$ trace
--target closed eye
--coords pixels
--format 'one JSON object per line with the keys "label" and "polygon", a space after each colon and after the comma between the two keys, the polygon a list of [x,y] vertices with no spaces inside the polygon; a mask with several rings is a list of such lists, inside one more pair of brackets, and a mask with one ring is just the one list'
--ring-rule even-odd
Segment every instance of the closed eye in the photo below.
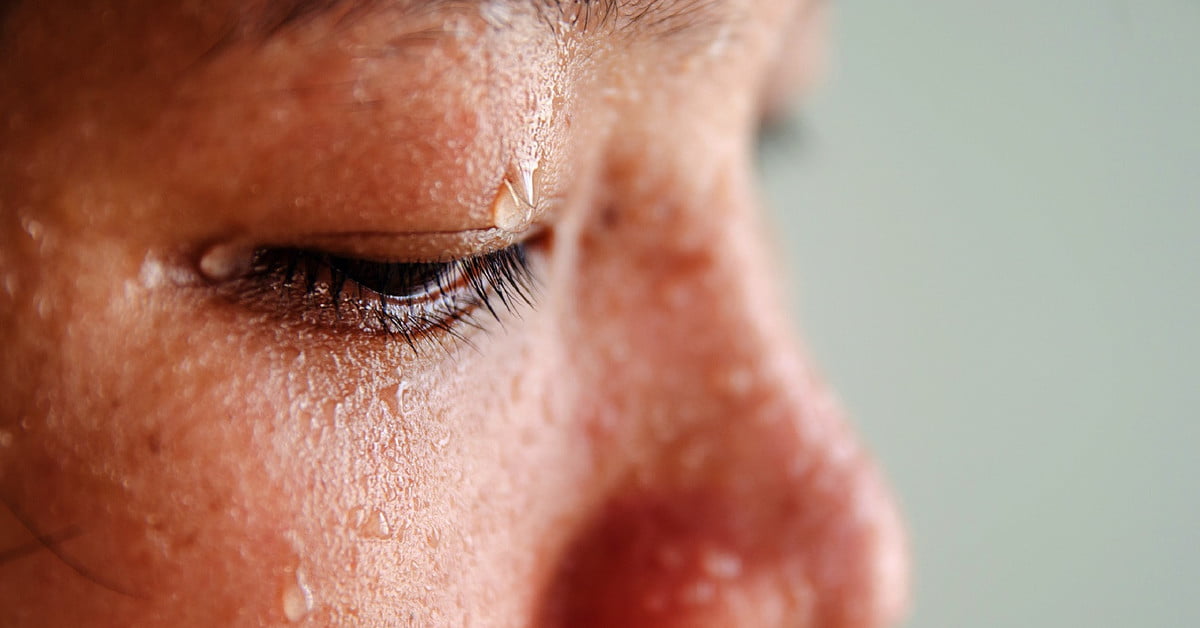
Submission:
{"label": "closed eye", "polygon": [[378,335],[403,339],[415,352],[429,344],[445,347],[446,338],[467,341],[465,330],[483,326],[478,313],[499,320],[503,313],[533,302],[535,282],[524,241],[500,250],[471,257],[435,262],[384,262],[340,256],[318,251],[288,248],[262,249],[255,253],[249,274],[236,280],[235,298],[274,308],[304,322],[333,331]]}

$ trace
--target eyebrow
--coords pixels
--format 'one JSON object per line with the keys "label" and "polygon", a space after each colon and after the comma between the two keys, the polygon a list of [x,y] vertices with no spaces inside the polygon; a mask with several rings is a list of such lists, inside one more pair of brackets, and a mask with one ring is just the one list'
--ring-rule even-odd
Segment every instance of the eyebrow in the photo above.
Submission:
{"label": "eyebrow", "polygon": [[247,7],[242,19],[251,32],[263,38],[269,38],[290,26],[336,12],[348,17],[363,12],[380,4],[379,0],[264,0]]}
{"label": "eyebrow", "polygon": [[[585,31],[615,24],[623,31],[643,26],[652,34],[664,38],[710,26],[720,20],[713,19],[722,0],[496,0],[502,2],[531,2],[549,28],[555,29],[570,11],[582,10],[573,26]],[[334,14],[339,14],[339,20],[353,20],[380,8],[409,6],[414,10],[434,10],[449,5],[469,5],[490,0],[260,0],[245,8],[242,19],[248,35],[266,40],[292,26]]]}

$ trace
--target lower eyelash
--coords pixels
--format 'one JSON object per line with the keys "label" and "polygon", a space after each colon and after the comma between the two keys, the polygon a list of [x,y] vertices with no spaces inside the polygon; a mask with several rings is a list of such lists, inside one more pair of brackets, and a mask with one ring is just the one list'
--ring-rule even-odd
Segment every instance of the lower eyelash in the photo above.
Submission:
{"label": "lower eyelash", "polygon": [[[293,249],[269,249],[256,252],[250,275],[242,280],[251,297],[260,302],[276,292],[285,311],[297,314],[304,322],[327,328],[399,337],[417,352],[422,344],[432,343],[443,347],[446,337],[469,343],[462,326],[481,328],[475,314],[482,312],[499,321],[502,311],[514,311],[519,304],[532,305],[536,285],[526,253],[526,244],[518,243],[507,248],[479,256],[440,263],[388,263],[342,258],[321,252]],[[426,282],[411,294],[386,294],[357,282],[346,268],[379,272],[386,276],[420,276]]]}

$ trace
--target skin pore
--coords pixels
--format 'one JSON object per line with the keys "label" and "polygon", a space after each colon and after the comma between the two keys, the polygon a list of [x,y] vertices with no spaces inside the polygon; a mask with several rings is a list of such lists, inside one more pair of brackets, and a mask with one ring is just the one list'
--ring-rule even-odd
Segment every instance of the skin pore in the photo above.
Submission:
{"label": "skin pore", "polygon": [[[0,59],[0,423],[0,626],[378,625],[453,626],[879,626],[896,619],[906,595],[906,562],[900,526],[886,490],[792,336],[759,220],[752,167],[752,136],[793,69],[808,64],[818,6],[794,0],[542,2],[45,0],[4,7]],[[376,298],[365,270],[339,283],[340,271],[379,267],[441,274],[421,298]],[[490,260],[519,249],[526,291],[455,259]]]}

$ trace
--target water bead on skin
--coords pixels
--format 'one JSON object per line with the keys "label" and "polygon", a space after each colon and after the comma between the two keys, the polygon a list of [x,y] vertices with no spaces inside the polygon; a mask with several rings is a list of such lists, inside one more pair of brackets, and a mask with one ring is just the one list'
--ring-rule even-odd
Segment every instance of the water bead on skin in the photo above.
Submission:
{"label": "water bead on skin", "polygon": [[537,204],[536,184],[537,170],[536,166],[518,168],[515,174],[506,176],[499,186],[491,207],[493,223],[497,228],[510,233],[518,233],[526,229],[532,221]]}
{"label": "water bead on skin", "polygon": [[211,247],[201,255],[198,265],[201,274],[210,281],[216,282],[227,281],[246,274],[251,268],[254,257],[254,249],[241,244],[219,244]]}

